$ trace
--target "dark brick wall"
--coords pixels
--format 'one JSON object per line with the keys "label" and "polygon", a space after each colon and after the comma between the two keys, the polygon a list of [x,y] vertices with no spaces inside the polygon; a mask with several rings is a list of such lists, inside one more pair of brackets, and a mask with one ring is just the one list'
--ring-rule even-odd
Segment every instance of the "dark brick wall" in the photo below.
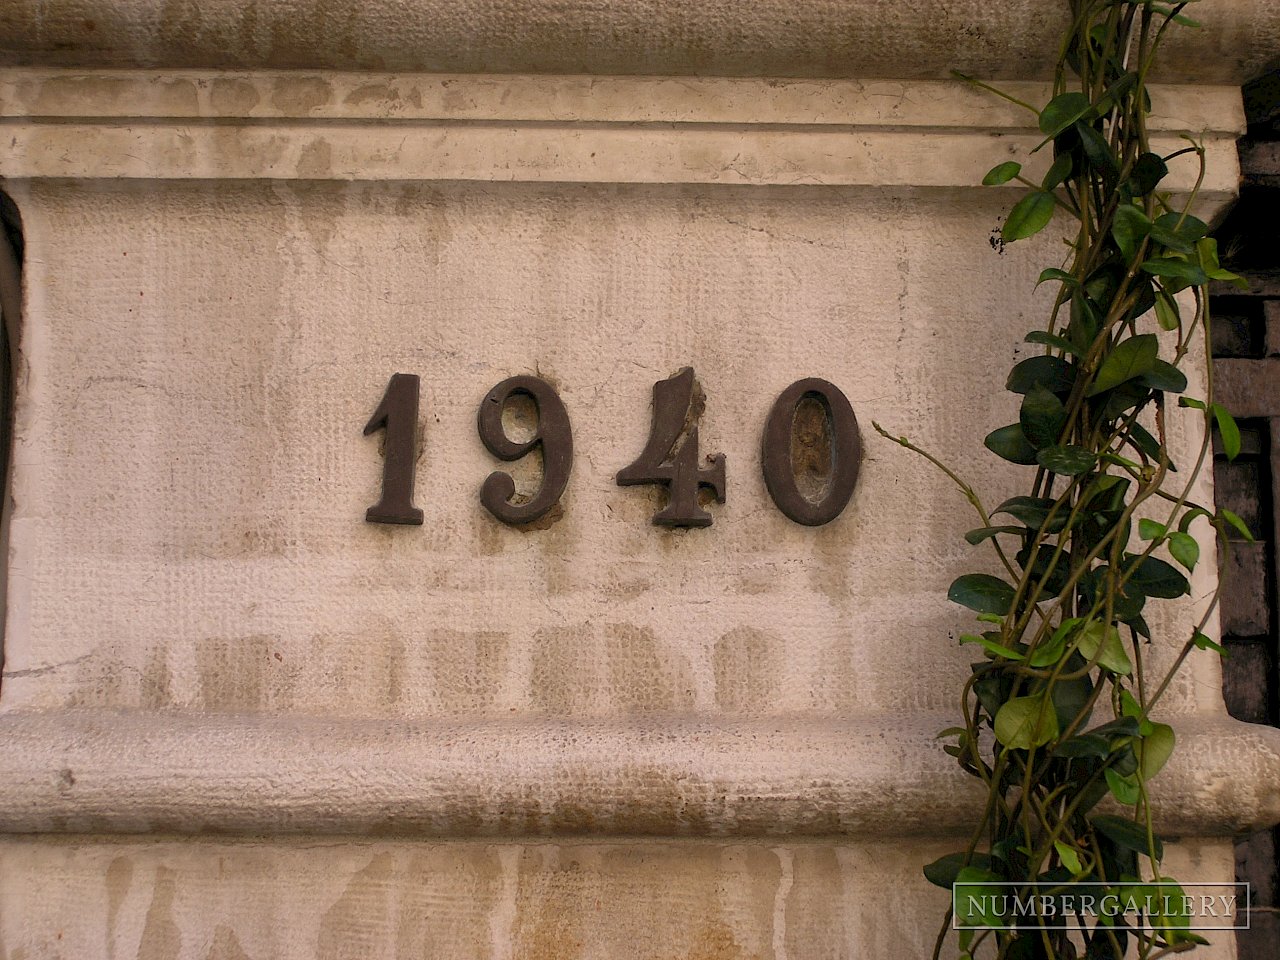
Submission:
{"label": "dark brick wall", "polygon": [[[1221,602],[1222,627],[1229,656],[1224,662],[1224,695],[1229,712],[1239,720],[1280,726],[1280,649],[1277,644],[1279,582],[1276,545],[1280,543],[1280,382],[1280,75],[1278,71],[1244,88],[1249,131],[1240,144],[1242,183],[1240,200],[1217,233],[1225,263],[1251,280],[1247,295],[1227,286],[1214,291],[1211,300],[1216,378],[1214,395],[1238,418],[1242,429],[1242,453],[1233,464],[1216,455],[1214,470],[1217,503],[1241,515],[1258,541],[1252,545],[1240,539],[1232,543]],[[1239,960],[1273,960],[1280,955],[1280,921],[1275,910],[1280,903],[1280,830],[1266,830],[1238,839],[1236,847],[1237,877],[1252,884],[1254,910],[1250,930],[1238,933]]]}

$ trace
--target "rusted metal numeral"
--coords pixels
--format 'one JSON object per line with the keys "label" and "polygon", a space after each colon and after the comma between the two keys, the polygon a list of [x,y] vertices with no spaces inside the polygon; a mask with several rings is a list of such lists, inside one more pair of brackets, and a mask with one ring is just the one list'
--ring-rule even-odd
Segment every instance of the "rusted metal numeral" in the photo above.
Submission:
{"label": "rusted metal numeral", "polygon": [[712,525],[712,516],[699,505],[699,489],[708,488],[718,502],[725,503],[725,457],[720,453],[709,459],[711,466],[703,467],[699,462],[698,424],[704,405],[692,368],[686,367],[670,378],[655,383],[653,390],[653,414],[650,435],[644,450],[636,460],[617,474],[616,481],[620,486],[656,483],[668,486],[668,505],[653,516],[653,523],[676,527],[700,527]]}
{"label": "rusted metal numeral", "polygon": [[[839,516],[850,499],[858,477],[862,452],[860,433],[852,407],[843,392],[827,381],[815,377],[797,381],[784,390],[775,402],[767,419],[762,442],[762,466],[766,486],[774,502],[784,515],[800,524],[815,526],[827,523]],[[808,473],[809,486],[815,487],[825,471],[825,482],[812,500],[802,492],[797,473]],[[800,414],[804,406],[810,414],[820,412],[821,417],[805,416],[805,423],[800,423]]]}
{"label": "rusted metal numeral", "polygon": [[420,381],[417,375],[396,373],[392,376],[380,403],[364,429],[365,436],[385,428],[383,479],[381,499],[366,511],[366,522],[396,524],[423,524],[423,512],[412,504],[416,461],[415,438],[419,406]]}
{"label": "rusted metal numeral", "polygon": [[[571,426],[567,411],[555,390],[545,381],[529,374],[506,379],[493,388],[483,400],[478,413],[478,432],[485,446],[495,457],[508,462],[522,458],[540,446],[542,452],[543,480],[538,492],[528,499],[515,499],[515,482],[509,474],[497,471],[486,477],[481,490],[481,502],[495,517],[505,523],[515,525],[528,523],[543,517],[557,504],[567,485],[573,463],[573,446]],[[517,442],[508,438],[502,423],[503,411],[508,402],[518,394],[530,398],[537,409],[537,428],[529,441]]]}

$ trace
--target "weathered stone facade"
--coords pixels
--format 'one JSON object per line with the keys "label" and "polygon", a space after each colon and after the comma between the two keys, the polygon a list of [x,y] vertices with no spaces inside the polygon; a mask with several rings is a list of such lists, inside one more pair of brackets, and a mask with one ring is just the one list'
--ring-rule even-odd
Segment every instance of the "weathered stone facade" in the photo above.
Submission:
{"label": "weathered stone facade", "polygon": [[[22,302],[2,304],[17,345],[4,678],[0,705],[0,945],[9,957],[892,958],[928,955],[946,900],[918,868],[953,845],[981,799],[936,745],[970,655],[954,646],[946,583],[970,561],[960,500],[946,482],[870,433],[872,419],[914,436],[968,474],[1014,483],[978,442],[1015,407],[983,378],[1019,357],[1049,295],[1032,287],[1057,242],[1049,236],[998,253],[988,241],[1012,193],[976,187],[987,168],[1041,139],[1018,109],[944,79],[952,66],[1002,79],[1041,100],[1056,20],[1036,4],[802,5],[498,4],[241,2],[206,5],[12,1],[0,13],[0,176],[22,222]],[[1233,876],[1232,836],[1280,821],[1280,733],[1227,716],[1218,660],[1198,654],[1167,702],[1180,750],[1158,783],[1162,827],[1179,838],[1169,866],[1207,881]],[[1152,126],[1161,145],[1204,135],[1210,155],[1203,216],[1225,209],[1237,190],[1242,80],[1280,52],[1280,9],[1236,0],[1171,51]],[[801,528],[774,509],[760,474],[760,433],[773,398],[797,378],[826,377],[852,400],[868,447],[851,504],[831,525]],[[496,382],[535,373],[557,387],[574,426],[575,468],[559,512],[530,530],[503,526],[481,508],[477,491],[498,462],[476,438],[476,406]],[[728,493],[705,530],[655,528],[656,492],[613,481],[645,444],[652,384],[692,365],[705,393],[699,452],[726,455]],[[360,432],[394,372],[422,377],[416,528],[366,524],[380,481],[379,441]],[[1174,636],[1196,613],[1193,599],[1151,618],[1157,635]],[[1203,562],[1193,594],[1206,595],[1216,571]],[[1195,179],[1188,164],[1169,183],[1185,192]],[[1221,939],[1204,957],[1233,956]]]}

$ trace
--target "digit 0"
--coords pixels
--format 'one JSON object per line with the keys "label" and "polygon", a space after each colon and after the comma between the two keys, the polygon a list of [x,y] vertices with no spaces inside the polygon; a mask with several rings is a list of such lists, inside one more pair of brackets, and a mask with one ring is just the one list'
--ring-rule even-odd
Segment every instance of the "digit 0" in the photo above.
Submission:
{"label": "digit 0", "polygon": [[[556,505],[566,488],[572,467],[573,455],[572,431],[567,411],[557,393],[546,381],[529,374],[506,379],[493,388],[482,401],[478,414],[478,432],[483,443],[494,456],[508,462],[520,459],[540,447],[542,452],[543,468],[542,484],[535,495],[526,499],[516,498],[514,479],[507,473],[495,471],[486,478],[481,489],[481,503],[492,515],[504,523],[515,525],[529,523],[542,517]],[[513,397],[522,395],[531,399],[537,410],[538,423],[532,439],[522,442],[513,441],[507,435],[502,422],[504,408]]]}
{"label": "digit 0", "polygon": [[[827,380],[808,378],[797,381],[785,389],[774,403],[766,422],[762,443],[762,467],[767,490],[779,510],[792,521],[809,526],[824,525],[839,516],[849,502],[859,474],[862,451],[860,433],[852,407],[843,393]],[[801,479],[817,494],[812,499],[801,490]]]}

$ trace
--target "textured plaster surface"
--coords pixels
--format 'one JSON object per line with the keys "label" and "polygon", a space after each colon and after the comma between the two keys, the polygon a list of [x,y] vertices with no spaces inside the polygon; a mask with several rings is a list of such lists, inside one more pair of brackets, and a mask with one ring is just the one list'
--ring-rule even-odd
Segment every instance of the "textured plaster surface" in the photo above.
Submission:
{"label": "textured plaster surface", "polygon": [[[952,845],[936,842],[807,843],[633,842],[519,844],[328,841],[105,841],[79,837],[53,842],[10,837],[0,842],[0,945],[12,956],[59,958],[99,957],[144,960],[364,960],[369,957],[456,960],[847,960],[928,957],[947,903],[947,893],[927,884],[916,866],[952,850]],[[1228,883],[1235,872],[1230,841],[1193,841],[1170,847],[1165,864],[1178,877]],[[1214,946],[1196,950],[1197,960],[1232,960],[1231,934],[1208,934]]]}
{"label": "textured plaster surface", "polygon": [[[986,241],[1006,203],[1000,194],[934,192],[905,197],[874,191],[279,183],[97,183],[39,182],[18,194],[27,230],[28,310],[15,466],[14,554],[4,699],[9,708],[93,706],[398,716],[893,713],[950,708],[954,675],[972,656],[947,640],[958,618],[943,596],[950,579],[976,562],[960,535],[972,522],[947,480],[870,432],[873,418],[911,435],[996,491],[1013,491],[1016,478],[975,441],[973,427],[1012,420],[1016,398],[997,389],[1048,294],[1028,295],[1052,242],[996,253]],[[758,441],[769,404],[789,382],[822,375],[848,393],[868,435],[862,479],[844,516],[821,529],[796,526],[771,505],[760,475]],[[516,373],[537,373],[557,384],[574,425],[577,459],[561,516],[543,530],[505,528],[479,506],[478,485],[498,465],[475,436],[475,406],[493,384]],[[637,455],[648,432],[650,385],[690,364],[707,393],[701,451],[728,456],[728,499],[710,529],[673,531],[652,526],[657,490],[616,487],[612,476]],[[428,516],[421,529],[365,524],[381,478],[378,440],[359,433],[393,372],[419,373],[424,384],[417,500]],[[1155,620],[1172,634],[1181,607],[1172,604]]]}
{"label": "textured plaster surface", "polygon": [[[695,75],[947,77],[952,68],[976,75],[1043,79],[1051,76],[1067,13],[1066,4],[1021,0],[926,0],[916,4],[801,0],[674,0],[599,0],[589,3],[536,0],[505,4],[496,0],[294,0],[230,0],[201,4],[170,0],[8,0],[0,9],[0,53],[9,63],[75,65],[331,68],[337,69]],[[1204,30],[1173,30],[1161,62],[1169,75],[1201,81],[1241,82],[1263,72],[1280,53],[1280,8],[1267,0],[1217,0],[1196,8]]]}

